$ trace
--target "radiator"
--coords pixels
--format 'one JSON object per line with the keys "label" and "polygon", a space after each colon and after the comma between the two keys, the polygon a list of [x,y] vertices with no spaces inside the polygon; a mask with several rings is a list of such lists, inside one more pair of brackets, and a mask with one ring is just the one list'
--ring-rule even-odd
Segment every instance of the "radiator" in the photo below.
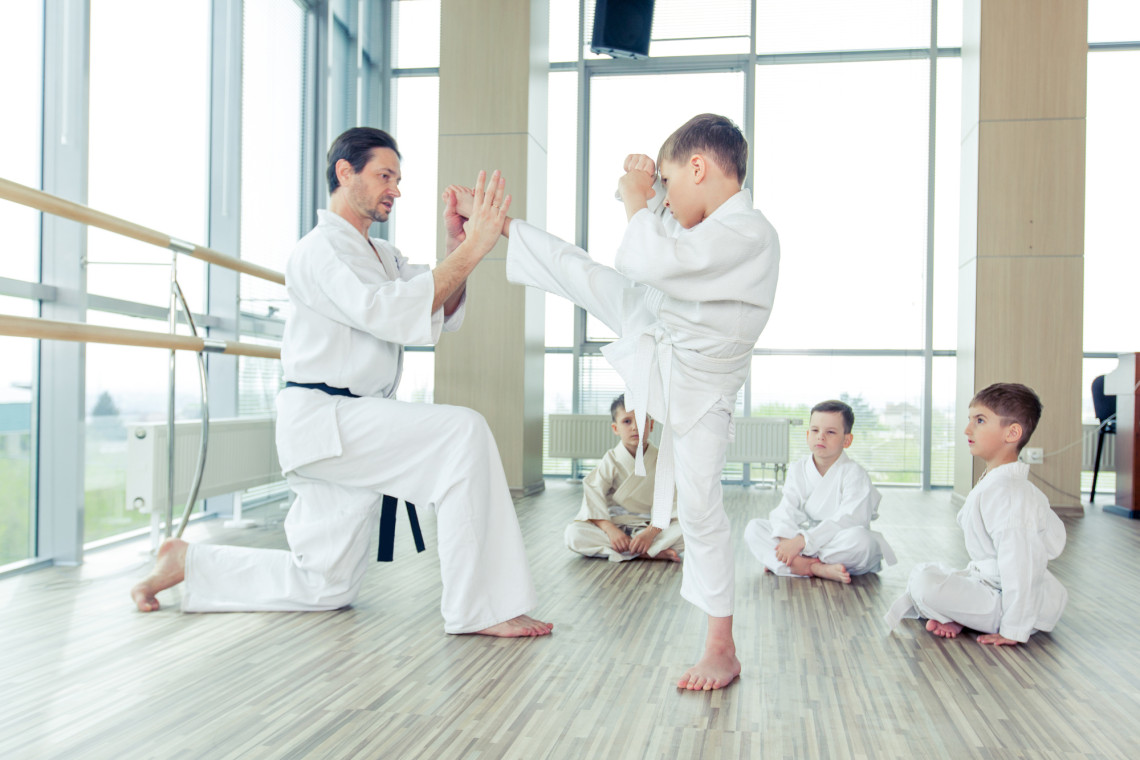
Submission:
{"label": "radiator", "polygon": [[[1099,425],[1093,424],[1087,424],[1082,426],[1083,430],[1082,445],[1082,471],[1094,471],[1098,432]],[[1100,471],[1105,472],[1113,472],[1115,468],[1115,450],[1116,434],[1105,435],[1101,458]]]}
{"label": "radiator", "polygon": [[[275,424],[273,418],[219,419],[210,421],[207,458],[198,498],[202,499],[232,493],[283,479],[275,445]],[[168,472],[168,425],[164,422],[133,425],[128,430],[126,500],[127,509],[164,514],[167,507]],[[175,515],[179,514],[188,496],[194,475],[199,448],[201,422],[188,421],[175,424]]]}
{"label": "radiator", "polygon": [[[552,458],[599,459],[619,441],[610,428],[611,420],[609,415],[579,415],[551,414],[549,418],[549,433],[548,456]],[[727,461],[772,464],[787,464],[789,460],[789,433],[791,421],[784,418],[737,417],[734,421],[736,432],[735,441],[728,446]],[[650,440],[659,445],[660,426],[656,426]]]}

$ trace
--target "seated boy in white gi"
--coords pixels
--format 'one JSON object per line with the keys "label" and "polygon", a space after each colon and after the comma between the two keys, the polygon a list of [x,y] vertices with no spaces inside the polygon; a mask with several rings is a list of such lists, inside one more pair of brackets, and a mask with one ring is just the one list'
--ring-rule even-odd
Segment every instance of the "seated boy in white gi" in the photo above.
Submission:
{"label": "seated boy in white gi", "polygon": [[[565,545],[573,551],[589,557],[607,557],[611,563],[640,558],[680,561],[679,553],[685,548],[675,509],[668,527],[662,530],[650,524],[658,449],[648,441],[654,422],[649,418],[645,438],[641,440],[633,412],[625,408],[623,394],[611,404],[611,427],[620,440],[614,448],[607,452],[599,464],[583,481],[583,504],[574,521],[565,529]],[[635,458],[639,444],[643,448],[646,476],[635,475]]]}
{"label": "seated boy in white gi", "polygon": [[863,468],[848,457],[845,451],[852,443],[853,410],[845,402],[831,400],[818,403],[811,411],[807,440],[811,453],[789,467],[781,501],[766,519],[754,519],[746,526],[745,539],[751,551],[771,572],[785,576],[813,576],[849,584],[852,576],[879,571],[882,560],[894,565],[895,559],[883,536],[868,527],[875,518],[881,497]]}
{"label": "seated boy in white gi", "polygon": [[[585,251],[520,220],[506,219],[501,232],[509,238],[506,271],[509,281],[536,287],[576,302],[621,337],[602,349],[627,386],[626,399],[635,412],[640,430],[649,415],[663,424],[651,523],[664,530],[669,524],[675,494],[685,545],[681,595],[709,616],[703,656],[677,682],[679,689],[714,690],[730,684],[741,672],[731,628],[734,605],[734,563],[730,524],[724,509],[721,482],[737,394],[748,376],[753,348],[771,313],[778,273],[779,241],[775,230],[742,187],[747,167],[748,144],[737,126],[726,117],[702,113],[681,126],[662,145],[656,162],[644,153],[627,156],[618,187],[629,220],[612,269],[593,261]],[[667,214],[661,217],[648,210],[659,169]],[[471,191],[453,187],[448,192],[460,193],[459,214],[471,199]],[[643,454],[638,456],[634,472],[645,475]]]}
{"label": "seated boy in white gi", "polygon": [[970,403],[965,433],[971,453],[986,463],[986,469],[957,515],[971,562],[959,571],[937,562],[917,565],[909,576],[907,591],[897,600],[885,618],[893,630],[902,618],[927,617],[926,629],[938,637],[955,638],[965,627],[981,632],[979,644],[1010,645],[1025,643],[1033,632],[1053,630],[1067,602],[1067,591],[1047,569],[1047,563],[1061,554],[1067,537],[1064,524],[1051,508],[1046,496],[1028,480],[1029,465],[1017,461],[1019,452],[1029,440],[1040,419],[1042,405],[1035,392],[1022,384],[998,383],[981,390]]}

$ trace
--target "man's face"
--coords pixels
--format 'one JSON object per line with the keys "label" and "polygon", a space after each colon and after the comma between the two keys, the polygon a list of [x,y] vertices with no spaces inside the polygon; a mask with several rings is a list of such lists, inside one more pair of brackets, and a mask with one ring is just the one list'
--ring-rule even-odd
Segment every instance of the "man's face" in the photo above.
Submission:
{"label": "man's face", "polygon": [[852,434],[844,432],[844,420],[841,412],[816,412],[811,415],[807,435],[807,440],[810,450],[817,462],[830,464],[838,459],[842,451],[850,445],[853,439]]}
{"label": "man's face", "polygon": [[356,213],[377,222],[386,222],[391,214],[395,199],[401,196],[398,185],[401,178],[400,161],[395,151],[388,148],[373,148],[369,162],[357,173],[350,173],[341,182],[347,193],[350,204]]}

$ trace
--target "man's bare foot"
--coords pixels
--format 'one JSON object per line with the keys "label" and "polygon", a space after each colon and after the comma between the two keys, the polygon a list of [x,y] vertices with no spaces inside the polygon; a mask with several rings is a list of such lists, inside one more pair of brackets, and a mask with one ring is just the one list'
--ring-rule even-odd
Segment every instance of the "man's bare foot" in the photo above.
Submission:
{"label": "man's bare foot", "polygon": [[707,651],[698,663],[687,671],[678,682],[677,687],[681,689],[692,690],[711,690],[723,688],[731,683],[741,673],[741,664],[734,651],[728,652],[711,652]]}
{"label": "man's bare foot", "polygon": [[851,583],[851,578],[844,565],[836,563],[830,564],[819,562],[812,565],[810,569],[812,574],[821,578],[846,583]]}
{"label": "man's bare foot", "polygon": [[172,538],[163,543],[158,550],[154,569],[146,578],[131,589],[131,596],[140,611],[145,612],[157,611],[160,606],[155,594],[183,581],[185,574],[185,560],[188,543],[180,539]]}
{"label": "man's bare foot", "polygon": [[528,637],[543,636],[552,632],[553,624],[536,620],[526,615],[521,615],[473,633],[480,635],[486,635],[498,637]]}
{"label": "man's bare foot", "polygon": [[678,563],[682,561],[676,551],[670,548],[668,549],[664,549],[655,556],[651,556],[647,553],[638,556],[641,558],[655,560],[666,560]]}
{"label": "man's bare foot", "polygon": [[954,638],[962,631],[963,625],[954,622],[944,623],[931,619],[927,621],[926,630],[937,636],[947,638]]}

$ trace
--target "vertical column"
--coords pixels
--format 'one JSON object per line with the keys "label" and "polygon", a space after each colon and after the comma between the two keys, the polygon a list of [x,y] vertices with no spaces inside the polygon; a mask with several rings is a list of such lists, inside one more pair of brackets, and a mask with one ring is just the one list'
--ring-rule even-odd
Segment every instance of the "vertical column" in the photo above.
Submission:
{"label": "vertical column", "polygon": [[[77,564],[82,561],[85,485],[85,344],[60,341],[40,341],[37,530],[37,556],[61,564]],[[87,200],[89,29],[89,5],[87,0],[48,0],[45,5],[44,117],[43,126],[43,190],[84,205]],[[42,217],[41,281],[58,289],[58,299],[41,305],[41,317],[78,323],[86,320],[86,226],[46,213]]]}
{"label": "vertical column", "polygon": [[[241,148],[243,11],[241,0],[212,0],[210,142],[209,221],[208,246],[231,255],[239,255],[241,238]],[[207,312],[222,320],[221,326],[208,329],[210,337],[231,340],[239,340],[239,275],[234,271],[213,265],[208,265]],[[209,406],[211,418],[229,418],[238,416],[238,357],[214,353],[207,354]],[[230,514],[240,493],[206,499],[206,511]]]}
{"label": "vertical column", "polygon": [[[501,169],[512,197],[511,216],[543,225],[545,214],[548,8],[546,0],[442,0],[441,15],[439,188],[453,182],[472,183],[479,169]],[[435,402],[468,406],[482,413],[493,430],[512,492],[520,495],[542,489],[542,432],[544,344],[544,299],[542,293],[507,283],[505,276],[506,242],[501,240],[468,281],[468,306],[463,330],[442,340],[435,353]],[[440,256],[445,237],[440,233]]]}
{"label": "vertical column", "polygon": [[[1020,381],[1036,389],[1045,406],[1043,419],[1030,444],[1052,453],[1079,439],[1082,364],[1087,11],[1085,0],[967,0],[964,11],[963,52],[962,224],[959,297],[958,410],[963,426],[966,407],[975,390],[997,381]],[[1032,467],[1031,480],[1046,493],[1055,508],[1079,508],[1080,446],[1073,446]],[[963,445],[956,446],[955,493],[965,495],[982,471]]]}

